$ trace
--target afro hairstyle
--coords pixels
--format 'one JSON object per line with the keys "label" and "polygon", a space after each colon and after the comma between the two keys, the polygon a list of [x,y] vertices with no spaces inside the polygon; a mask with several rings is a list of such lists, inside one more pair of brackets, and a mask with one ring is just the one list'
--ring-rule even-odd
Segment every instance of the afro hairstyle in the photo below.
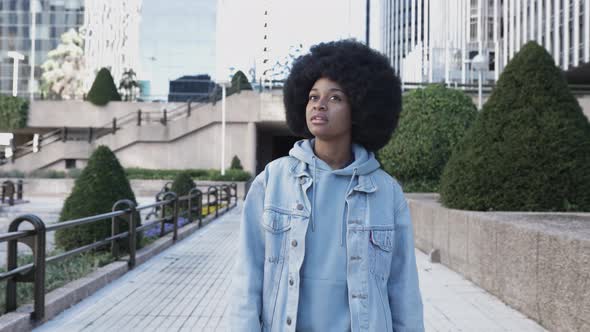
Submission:
{"label": "afro hairstyle", "polygon": [[338,83],[343,88],[351,107],[352,141],[363,146],[370,151],[377,151],[388,143],[397,125],[401,108],[401,95],[400,82],[389,62],[388,58],[365,45],[353,40],[340,40],[312,46],[309,53],[298,58],[294,61],[291,72],[285,82],[283,89],[283,99],[288,127],[296,135],[307,138],[313,137],[307,126],[305,113],[309,92],[317,80],[321,78],[327,78]]}

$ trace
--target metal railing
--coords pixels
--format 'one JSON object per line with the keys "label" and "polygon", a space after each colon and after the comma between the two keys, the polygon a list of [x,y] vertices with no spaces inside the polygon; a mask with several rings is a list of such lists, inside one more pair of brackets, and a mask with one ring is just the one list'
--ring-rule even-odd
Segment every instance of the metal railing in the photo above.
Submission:
{"label": "metal railing", "polygon": [[[137,126],[156,124],[166,125],[171,122],[191,116],[192,111],[206,103],[196,103],[189,100],[188,102],[180,105],[170,110],[165,108],[160,111],[145,111],[140,109],[115,118],[108,122],[97,127],[89,127],[87,131],[87,136],[74,139],[70,135],[68,127],[63,127],[39,136],[37,146],[36,144],[37,151],[40,151],[43,147],[56,142],[64,142],[74,140],[81,140],[91,142],[102,137],[110,134],[114,134],[118,131],[133,124]],[[19,158],[35,152],[35,144],[34,139],[18,146],[13,146],[12,162]]]}
{"label": "metal railing", "polygon": [[[127,260],[129,268],[133,268],[136,263],[136,234],[160,225],[160,237],[165,235],[165,223],[173,224],[172,237],[173,242],[177,240],[178,230],[179,210],[178,206],[180,202],[188,201],[189,222],[192,222],[191,211],[193,201],[197,201],[197,207],[202,209],[202,203],[203,194],[199,189],[195,188],[186,195],[179,198],[173,191],[163,192],[161,200],[154,203],[141,206],[136,206],[132,200],[124,199],[115,202],[110,212],[50,225],[45,225],[41,218],[31,214],[19,216],[10,223],[8,232],[0,235],[0,242],[7,242],[7,271],[0,274],[0,281],[6,280],[6,312],[17,310],[17,284],[22,283],[33,283],[33,311],[30,316],[34,320],[41,320],[45,314],[45,282],[46,264],[63,260],[71,256],[109,245],[112,256],[116,259],[120,258],[120,240],[128,238],[128,255]],[[101,240],[50,257],[46,256],[46,235],[50,232],[102,221],[111,219],[111,236]],[[237,204],[237,185],[233,183],[229,185],[211,186],[207,190],[207,204],[209,213],[211,206],[215,208],[216,218],[222,209],[223,214]],[[138,227],[136,219],[141,210],[151,209],[159,206],[161,214],[159,218],[148,222]],[[32,249],[33,255],[33,263],[18,266],[17,262],[18,254],[18,243],[23,243]],[[126,232],[119,233],[121,217],[127,220],[128,228]],[[23,223],[28,223],[34,228],[31,230],[18,230]],[[198,209],[199,228],[201,224],[202,215]]]}

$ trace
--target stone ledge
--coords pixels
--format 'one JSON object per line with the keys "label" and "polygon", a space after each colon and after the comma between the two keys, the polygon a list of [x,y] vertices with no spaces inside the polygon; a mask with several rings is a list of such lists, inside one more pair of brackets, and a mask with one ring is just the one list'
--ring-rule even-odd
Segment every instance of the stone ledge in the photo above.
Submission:
{"label": "stone ledge", "polygon": [[416,247],[427,253],[435,250],[439,250],[441,263],[461,274],[514,308],[536,321],[549,330],[590,331],[590,213],[502,212],[483,212],[448,209],[438,203],[438,195],[428,194],[407,194],[413,223]]}
{"label": "stone ledge", "polygon": [[[65,310],[81,301],[126,273],[129,269],[127,263],[127,257],[123,257],[118,260],[100,268],[86,276],[82,278],[72,281],[65,285],[46,294],[45,301],[45,317],[41,320],[36,322],[30,319],[30,315],[33,309],[31,304],[21,305],[15,312],[11,312],[0,316],[0,332],[17,331],[30,331],[34,328],[53,318]],[[174,244],[171,232],[148,246],[137,251],[136,256],[136,266],[140,265],[152,257],[160,253]],[[178,241],[182,240],[195,232],[208,226],[215,218],[214,216],[208,216],[202,220],[202,224],[199,229],[197,221],[178,229]],[[220,217],[229,210],[224,210],[218,215]]]}

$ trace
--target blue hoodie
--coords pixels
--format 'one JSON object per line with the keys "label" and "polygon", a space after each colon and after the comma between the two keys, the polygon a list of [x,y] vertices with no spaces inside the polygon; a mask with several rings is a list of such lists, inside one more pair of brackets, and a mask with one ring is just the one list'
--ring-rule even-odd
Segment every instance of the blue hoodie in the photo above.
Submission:
{"label": "blue hoodie", "polygon": [[354,144],[352,150],[354,159],[350,164],[341,169],[334,170],[314,154],[313,148],[314,140],[297,141],[289,154],[307,164],[307,170],[312,177],[312,189],[307,191],[312,210],[311,225],[306,234],[305,257],[300,274],[301,279],[297,330],[306,331],[349,331],[351,327],[346,274],[347,265],[346,240],[346,218],[347,208],[345,199],[350,190],[357,184],[357,176],[368,174],[379,168],[379,164],[372,153],[368,153],[362,146]]}

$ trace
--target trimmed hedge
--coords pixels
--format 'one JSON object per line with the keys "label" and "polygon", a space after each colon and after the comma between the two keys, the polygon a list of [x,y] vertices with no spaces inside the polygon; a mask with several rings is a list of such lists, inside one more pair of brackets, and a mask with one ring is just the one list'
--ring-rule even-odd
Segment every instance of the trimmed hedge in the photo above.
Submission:
{"label": "trimmed hedge", "polygon": [[121,97],[117,90],[114,80],[110,72],[107,68],[102,68],[98,73],[87,96],[87,100],[98,106],[102,106],[106,105],[109,101],[121,101]]}
{"label": "trimmed hedge", "polygon": [[0,130],[7,131],[26,127],[28,118],[28,112],[29,106],[28,101],[22,98],[2,95],[0,95]]}
{"label": "trimmed hedge", "polygon": [[179,197],[187,195],[192,188],[196,187],[195,183],[192,179],[190,172],[182,171],[176,175],[173,182],[171,187],[171,191],[176,193]]}
{"label": "trimmed hedge", "polygon": [[590,211],[590,125],[576,99],[572,94],[560,70],[555,65],[551,56],[545,49],[534,42],[528,42],[505,68],[495,88],[476,121],[461,141],[447,164],[441,179],[441,202],[451,208],[474,210],[531,211]]}
{"label": "trimmed hedge", "polygon": [[235,156],[232,158],[230,169],[242,170],[243,168],[241,164],[241,162],[237,155],[233,155]]}
{"label": "trimmed hedge", "polygon": [[226,170],[226,175],[222,177],[219,170],[191,169],[182,170],[168,169],[154,169],[132,168],[126,168],[125,173],[129,179],[157,179],[174,180],[174,179],[178,173],[185,172],[190,175],[192,179],[199,180],[224,181],[246,181],[251,178],[251,174],[245,171],[232,169]]}
{"label": "trimmed hedge", "polygon": [[[99,146],[91,156],[86,167],[75,182],[74,187],[65,202],[59,218],[60,222],[106,213],[110,212],[115,202],[121,199],[129,199],[137,204],[135,197],[124,171],[116,157],[107,146]],[[102,221],[64,229],[57,230],[55,234],[56,245],[65,250],[70,250],[111,236],[111,218]],[[127,218],[119,217],[120,233],[128,230]],[[136,225],[141,225],[139,214],[135,214]],[[127,238],[121,240],[121,248],[126,248]],[[138,234],[137,243],[140,244],[140,234]]]}
{"label": "trimmed hedge", "polygon": [[400,180],[406,192],[433,192],[438,191],[440,177],[454,147],[475,119],[477,115],[477,110],[470,97],[460,91],[447,88],[443,85],[431,85],[423,89],[412,90],[403,96],[403,110],[400,116],[399,125],[389,143],[379,151],[379,158],[385,171]]}

